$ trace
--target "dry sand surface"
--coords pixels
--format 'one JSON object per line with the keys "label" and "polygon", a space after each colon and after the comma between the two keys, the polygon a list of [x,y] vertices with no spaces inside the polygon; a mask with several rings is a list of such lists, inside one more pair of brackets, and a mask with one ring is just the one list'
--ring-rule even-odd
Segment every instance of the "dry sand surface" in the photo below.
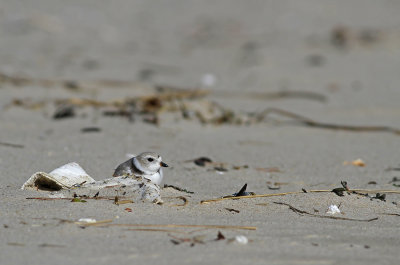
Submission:
{"label": "dry sand surface", "polygon": [[[315,264],[398,264],[400,257],[400,194],[384,192],[386,200],[373,199],[377,192],[369,192],[368,196],[345,192],[343,197],[331,192],[294,194],[283,196],[229,200],[200,204],[202,200],[216,198],[236,192],[246,183],[249,191],[261,194],[341,188],[341,181],[347,181],[349,189],[390,190],[400,192],[400,168],[400,135],[390,128],[400,128],[400,15],[400,2],[383,0],[315,1],[74,1],[41,0],[37,1],[1,1],[0,10],[0,218],[0,264]],[[84,203],[67,200],[28,200],[27,197],[48,197],[48,192],[24,191],[19,188],[36,171],[48,171],[75,160],[96,180],[110,177],[115,167],[126,159],[125,154],[155,151],[171,166],[165,170],[164,184],[174,185],[194,193],[168,188],[162,189],[163,205],[140,202],[118,205],[112,200],[88,200]],[[75,113],[74,117],[53,119],[61,99],[87,99],[91,102],[68,102]],[[253,118],[267,108],[276,108],[303,116],[323,124],[276,113],[256,122]],[[74,223],[81,218],[111,221],[104,226],[85,226]],[[209,94],[192,98],[177,98],[179,94],[204,88]],[[318,128],[326,125],[373,126],[357,131],[345,131],[346,127]],[[197,165],[188,161],[203,156],[208,157],[218,164]],[[223,106],[224,115],[207,117],[207,108],[217,108]],[[167,224],[192,225],[217,225],[223,227],[166,227]],[[329,205],[338,205],[342,213],[334,215],[326,214]],[[250,242],[243,244],[230,240],[240,235],[246,236]],[[242,230],[222,226],[251,226],[257,230]],[[156,226],[117,226],[112,224],[160,225]],[[350,164],[357,159],[362,159],[364,166]],[[172,98],[159,99],[168,93],[173,94]],[[140,96],[155,95],[150,101]],[[133,97],[135,106],[126,102]],[[228,171],[219,171],[214,168],[222,167]],[[331,220],[320,216],[339,217]]]}

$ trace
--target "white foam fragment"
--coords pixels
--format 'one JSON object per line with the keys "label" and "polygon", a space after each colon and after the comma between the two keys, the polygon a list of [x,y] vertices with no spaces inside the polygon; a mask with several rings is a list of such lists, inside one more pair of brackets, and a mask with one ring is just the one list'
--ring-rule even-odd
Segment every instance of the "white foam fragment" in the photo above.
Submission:
{"label": "white foam fragment", "polygon": [[90,223],[96,223],[97,222],[96,219],[90,218],[81,218],[77,221],[79,222]]}
{"label": "white foam fragment", "polygon": [[333,214],[332,215],[339,213],[341,213],[341,212],[337,205],[330,205],[328,208],[327,212],[325,213],[329,214]]}
{"label": "white foam fragment", "polygon": [[248,239],[247,237],[242,235],[237,235],[239,236],[235,236],[234,241],[235,242],[239,244],[246,245],[244,244],[248,244]]}

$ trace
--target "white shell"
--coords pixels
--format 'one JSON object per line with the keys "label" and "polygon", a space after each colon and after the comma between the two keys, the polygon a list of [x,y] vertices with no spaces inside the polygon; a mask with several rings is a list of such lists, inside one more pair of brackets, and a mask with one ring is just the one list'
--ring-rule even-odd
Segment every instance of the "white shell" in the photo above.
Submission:
{"label": "white shell", "polygon": [[72,162],[55,169],[48,174],[52,176],[61,179],[75,179],[79,180],[84,179],[90,179],[94,181],[85,171],[78,163],[74,162]]}
{"label": "white shell", "polygon": [[342,213],[341,212],[337,205],[330,205],[326,213],[328,214],[332,214],[333,215],[338,213]]}

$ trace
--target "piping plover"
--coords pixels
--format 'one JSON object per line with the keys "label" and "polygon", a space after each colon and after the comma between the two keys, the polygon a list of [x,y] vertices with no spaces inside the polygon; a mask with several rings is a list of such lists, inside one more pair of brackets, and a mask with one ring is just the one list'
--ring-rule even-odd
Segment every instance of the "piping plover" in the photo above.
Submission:
{"label": "piping plover", "polygon": [[115,170],[113,176],[116,177],[122,176],[133,177],[140,177],[148,179],[153,183],[159,185],[161,184],[163,177],[162,167],[169,167],[166,163],[162,162],[161,156],[153,152],[144,152],[135,157],[132,158],[119,165]]}

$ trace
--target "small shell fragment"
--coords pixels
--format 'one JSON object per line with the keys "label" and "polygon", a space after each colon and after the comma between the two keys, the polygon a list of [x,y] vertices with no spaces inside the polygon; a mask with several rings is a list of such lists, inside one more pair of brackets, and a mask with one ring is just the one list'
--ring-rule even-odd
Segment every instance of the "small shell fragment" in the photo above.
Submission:
{"label": "small shell fragment", "polygon": [[341,213],[341,212],[337,205],[330,205],[328,208],[327,212],[325,213],[329,214],[333,214],[332,215],[339,213]]}

